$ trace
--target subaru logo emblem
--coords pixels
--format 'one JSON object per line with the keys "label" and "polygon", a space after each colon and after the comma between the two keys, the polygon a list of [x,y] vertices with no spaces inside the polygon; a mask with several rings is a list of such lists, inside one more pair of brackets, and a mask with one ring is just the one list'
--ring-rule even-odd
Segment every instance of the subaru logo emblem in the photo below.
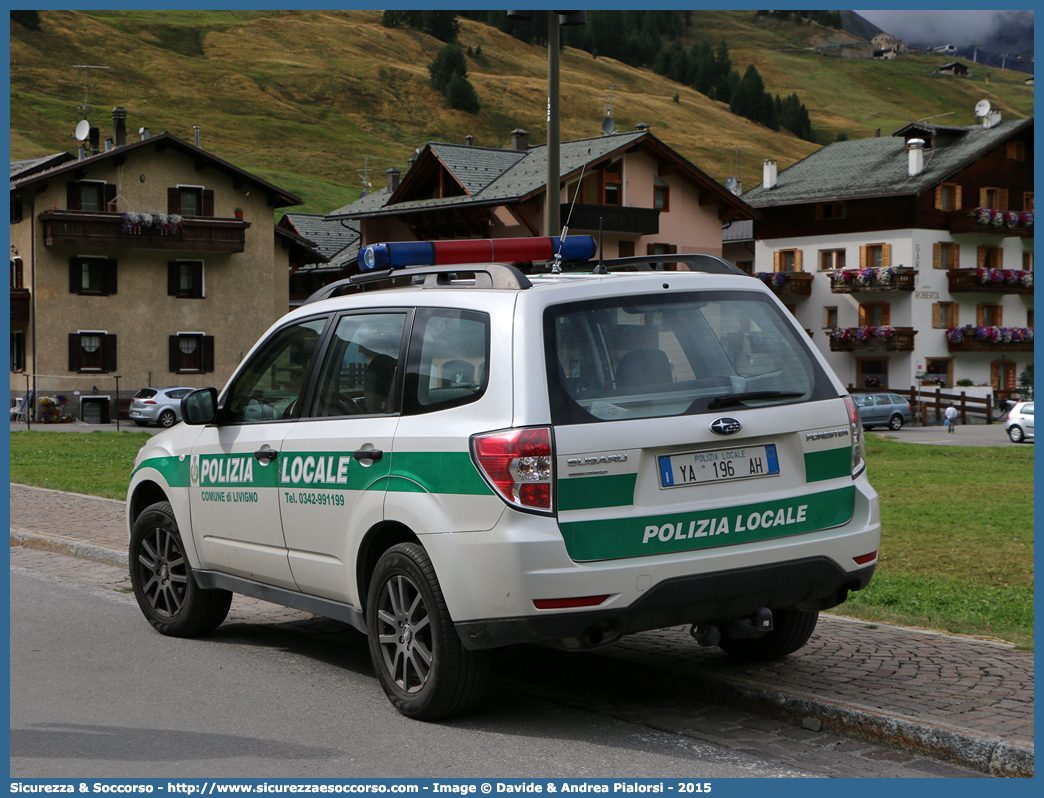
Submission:
{"label": "subaru logo emblem", "polygon": [[716,434],[721,435],[730,435],[740,431],[743,428],[741,422],[737,419],[730,417],[721,417],[714,420],[710,425],[710,430]]}

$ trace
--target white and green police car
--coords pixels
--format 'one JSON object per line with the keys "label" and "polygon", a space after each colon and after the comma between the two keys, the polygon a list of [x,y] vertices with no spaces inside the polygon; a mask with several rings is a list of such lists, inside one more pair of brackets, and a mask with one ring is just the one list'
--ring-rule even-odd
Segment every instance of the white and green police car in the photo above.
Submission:
{"label": "white and green police car", "polygon": [[[561,266],[561,260],[593,258],[592,238],[391,243],[367,247],[359,257],[364,273],[328,287],[275,324],[250,351],[224,390],[197,390],[183,400],[183,423],[152,438],[137,456],[126,502],[132,582],[141,609],[156,629],[171,636],[200,635],[221,624],[236,592],[340,620],[367,634],[376,673],[393,704],[407,716],[430,720],[461,713],[481,699],[492,648],[531,641],[584,649],[611,643],[627,633],[685,624],[699,643],[748,659],[780,658],[807,643],[819,614],[868,584],[877,561],[880,527],[877,498],[865,475],[864,446],[857,407],[796,322],[765,286],[716,257],[672,255],[676,271],[641,258]],[[549,272],[531,264],[554,260]]]}

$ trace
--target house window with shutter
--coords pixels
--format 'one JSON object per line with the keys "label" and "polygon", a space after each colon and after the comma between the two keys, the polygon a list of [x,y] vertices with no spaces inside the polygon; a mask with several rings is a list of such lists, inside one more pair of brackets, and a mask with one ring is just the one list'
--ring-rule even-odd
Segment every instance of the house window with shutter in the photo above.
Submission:
{"label": "house window with shutter", "polygon": [[998,327],[1003,326],[1003,309],[1000,304],[992,303],[983,303],[977,306],[977,315],[976,326],[987,327]]}
{"label": "house window with shutter", "polygon": [[103,331],[80,331],[69,335],[69,370],[76,372],[95,372],[108,373],[116,370],[117,364],[117,347],[116,336]]}
{"label": "house window with shutter", "polygon": [[1033,251],[1024,251],[1022,254],[1022,269],[1025,271],[1033,271]]}
{"label": "house window with shutter", "polygon": [[787,249],[774,251],[773,264],[773,268],[774,272],[798,272],[802,271],[802,251],[797,249]]}
{"label": "house window with shutter", "polygon": [[860,358],[856,360],[857,385],[866,388],[888,388],[888,372],[889,360],[885,358]]}
{"label": "house window with shutter", "polygon": [[1023,198],[1023,211],[1030,213],[1034,213],[1034,194],[1031,192],[1025,192]]}
{"label": "house window with shutter", "polygon": [[197,373],[212,372],[214,368],[214,337],[199,333],[181,333],[169,336],[169,371],[176,373]]}
{"label": "house window with shutter", "polygon": [[997,187],[982,187],[980,190],[980,198],[979,205],[981,207],[999,210],[1008,210],[1008,190]]}
{"label": "house window with shutter", "polygon": [[67,210],[73,210],[91,212],[116,212],[117,186],[98,181],[78,181],[67,184]]}
{"label": "house window with shutter", "polygon": [[1010,391],[1017,389],[1016,364],[1011,361],[996,361],[991,364],[991,385],[995,390],[1004,391]]}
{"label": "house window with shutter", "polygon": [[635,254],[635,242],[631,241],[620,241],[618,245],[618,257],[633,257]]}
{"label": "house window with shutter", "polygon": [[815,207],[815,218],[818,220],[842,219],[847,217],[846,202],[828,202],[826,203],[817,203]]}
{"label": "house window with shutter", "polygon": [[12,196],[10,206],[10,223],[15,224],[20,223],[23,219],[23,209],[21,199]]}
{"label": "house window with shutter", "polygon": [[[662,243],[651,243],[647,245],[647,255],[662,255],[677,254],[677,245]],[[665,270],[677,270],[677,263],[673,262],[666,262],[662,264]]]}
{"label": "house window with shutter", "polygon": [[831,270],[841,270],[845,268],[846,264],[846,251],[843,249],[831,249],[827,250],[820,250],[820,269],[824,271]]}
{"label": "house window with shutter", "polygon": [[936,242],[933,246],[933,266],[937,269],[955,269],[959,268],[960,256],[960,248],[958,244],[950,242]]}
{"label": "house window with shutter", "polygon": [[952,366],[953,362],[952,358],[930,358],[926,360],[926,381],[933,381],[940,380],[944,383],[942,387],[952,387],[953,383],[953,379]]}
{"label": "house window with shutter", "polygon": [[937,210],[948,211],[960,210],[962,207],[962,193],[960,185],[949,183],[944,183],[937,187],[935,193],[935,207]]}
{"label": "house window with shutter", "polygon": [[838,319],[838,308],[835,306],[825,307],[825,327],[832,329],[839,326]]}
{"label": "house window with shutter", "polygon": [[168,214],[176,214],[186,217],[214,217],[214,194],[213,190],[197,186],[179,186],[168,189]]}
{"label": "house window with shutter", "polygon": [[11,330],[10,335],[11,346],[10,349],[10,371],[15,372],[20,372],[25,370],[26,358],[26,339],[25,332],[20,330]]}
{"label": "house window with shutter", "polygon": [[877,327],[890,326],[890,305],[886,302],[867,302],[859,305],[859,326],[866,326]]}
{"label": "house window with shutter", "polygon": [[958,319],[958,304],[955,302],[939,302],[932,305],[932,322],[933,328],[940,329],[949,329],[959,326]]}
{"label": "house window with shutter", "polygon": [[201,298],[205,297],[204,286],[204,265],[202,261],[174,261],[168,263],[168,295],[183,298]]}
{"label": "house window with shutter", "polygon": [[1000,246],[984,245],[979,245],[977,252],[977,264],[979,268],[994,269],[1003,269],[1003,251]]}
{"label": "house window with shutter", "polygon": [[617,160],[605,168],[604,173],[604,204],[618,206],[622,204],[622,160]]}
{"label": "house window with shutter", "polygon": [[658,185],[654,187],[654,208],[662,211],[669,212],[670,208],[670,190],[669,186],[664,186]]}
{"label": "house window with shutter", "polygon": [[860,246],[860,261],[859,268],[886,268],[891,266],[891,246],[888,244],[872,244]]}
{"label": "house window with shutter", "polygon": [[97,257],[77,257],[70,259],[69,268],[70,292],[82,295],[111,295],[117,293],[117,264],[116,260]]}

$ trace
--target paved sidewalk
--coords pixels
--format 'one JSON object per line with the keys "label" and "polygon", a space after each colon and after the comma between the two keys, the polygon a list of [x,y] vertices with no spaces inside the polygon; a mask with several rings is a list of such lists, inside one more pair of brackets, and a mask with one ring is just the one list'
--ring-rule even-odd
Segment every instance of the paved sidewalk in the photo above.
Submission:
{"label": "paved sidewalk", "polygon": [[[822,730],[889,744],[932,755],[999,776],[1033,776],[1033,655],[1005,644],[894,626],[872,624],[824,614],[808,646],[782,661],[758,665],[736,663],[716,649],[700,649],[681,627],[630,636],[598,652],[621,680],[649,678],[650,669],[682,699],[714,694],[814,732]],[[123,502],[11,485],[11,543],[64,553],[84,559],[127,566]]]}

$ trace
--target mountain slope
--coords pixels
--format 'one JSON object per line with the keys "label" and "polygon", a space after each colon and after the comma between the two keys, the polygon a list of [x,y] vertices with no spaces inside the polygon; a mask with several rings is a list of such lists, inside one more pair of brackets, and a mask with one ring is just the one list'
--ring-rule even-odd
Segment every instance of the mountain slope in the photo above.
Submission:
{"label": "mountain slope", "polygon": [[[107,12],[43,11],[43,30],[35,33],[11,24],[11,157],[21,158],[74,148],[70,134],[81,115],[85,76],[73,64],[109,66],[90,73],[90,121],[108,135],[112,106],[126,107],[131,132],[143,126],[192,140],[194,124],[200,126],[202,147],[305,198],[307,212],[326,212],[354,199],[362,187],[365,168],[373,185],[382,185],[387,168],[405,169],[410,153],[430,140],[461,142],[470,134],[478,146],[507,146],[512,128],[526,128],[533,143],[544,143],[546,96],[546,48],[527,45],[485,25],[461,19],[460,45],[476,54],[468,60],[469,76],[483,104],[478,115],[449,110],[428,84],[427,66],[442,43],[414,31],[382,28],[378,11],[262,11]],[[852,137],[870,135],[880,126],[885,134],[910,119],[957,111],[947,122],[968,125],[975,100],[985,97],[1008,115],[1032,114],[1032,90],[996,71],[989,87],[973,81],[941,81],[930,76],[936,59],[909,59],[890,63],[846,61],[819,56],[814,48],[840,34],[820,26],[754,23],[751,12],[694,12],[692,27],[682,42],[689,47],[698,33],[716,43],[725,37],[737,71],[756,63],[771,94],[800,94],[824,143],[843,130]],[[727,106],[644,70],[566,47],[561,58],[561,126],[563,139],[598,135],[610,93],[618,131],[644,121],[660,139],[721,182],[736,173],[747,188],[760,182],[762,160],[774,157],[782,169],[818,148],[787,133],[776,133],[729,113]]]}

